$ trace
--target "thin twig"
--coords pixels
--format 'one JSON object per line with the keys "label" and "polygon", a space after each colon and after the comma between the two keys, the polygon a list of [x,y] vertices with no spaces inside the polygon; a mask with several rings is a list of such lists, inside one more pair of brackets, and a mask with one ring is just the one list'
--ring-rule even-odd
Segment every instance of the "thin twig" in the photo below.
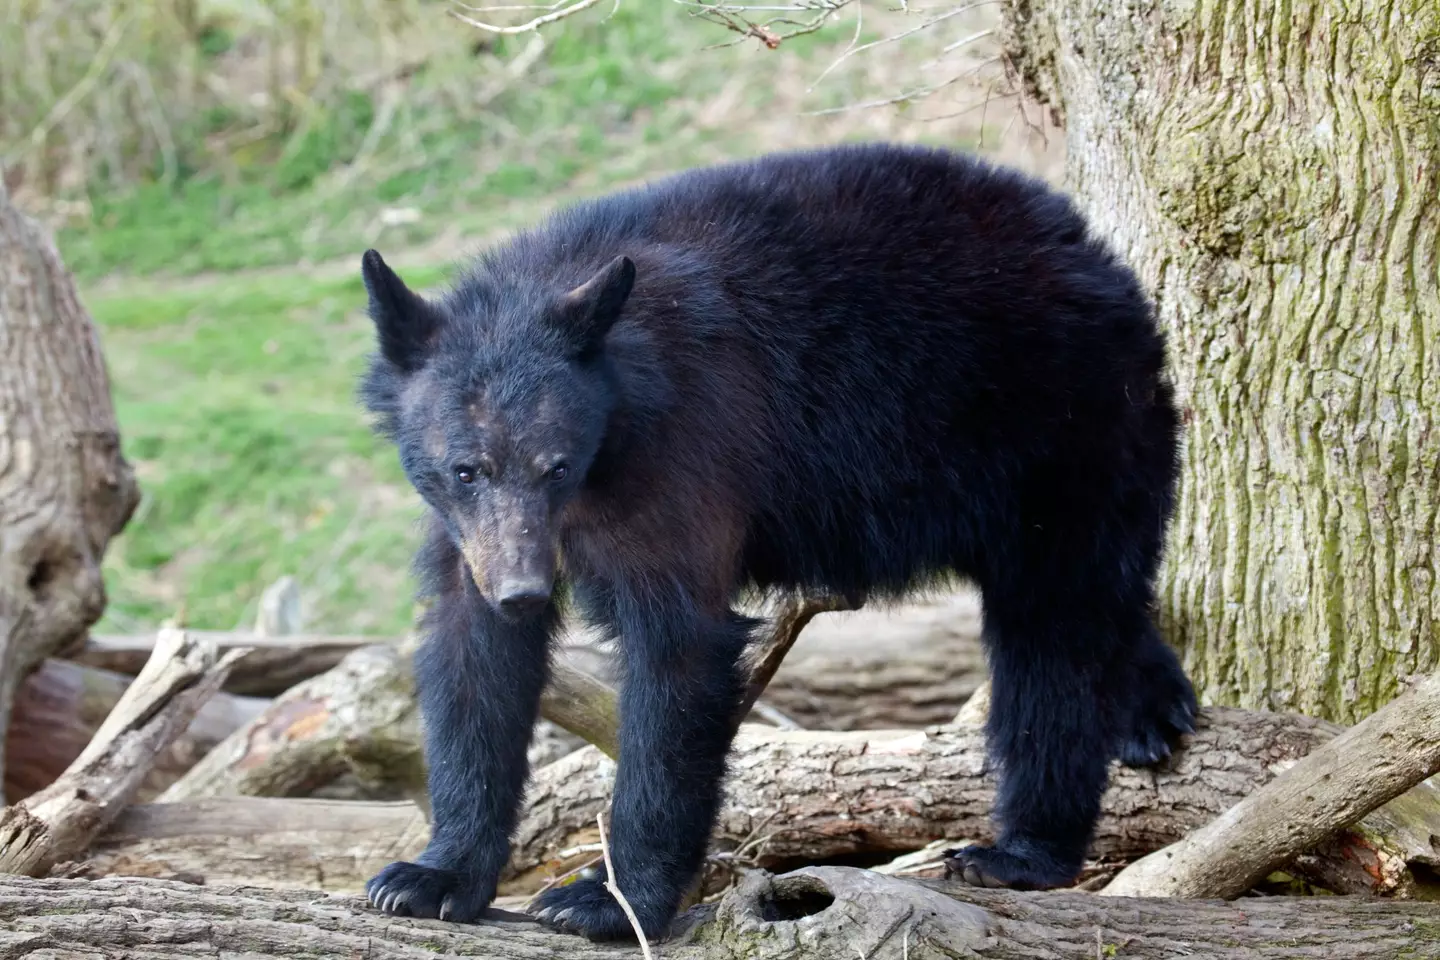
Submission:
{"label": "thin twig", "polygon": [[[901,40],[930,28],[951,18],[980,7],[1002,2],[1004,0],[976,0],[929,19],[904,31],[858,46],[852,44],[823,71],[805,92],[810,93],[835,69],[843,62],[852,56],[883,45]],[[942,52],[947,53],[990,34],[988,30],[973,37],[968,37],[949,46]]]}
{"label": "thin twig", "polygon": [[[570,5],[515,26],[502,26],[475,19],[453,10],[448,11],[451,16],[470,26],[491,33],[503,35],[518,35],[537,30],[541,27],[566,19],[598,4],[601,0],[578,0]],[[478,8],[460,4],[470,10],[480,12],[490,9],[515,9],[514,7]]]}
{"label": "thin twig", "polygon": [[815,616],[821,613],[851,610],[853,605],[839,596],[828,595],[819,597],[804,597],[787,601],[783,609],[774,617],[770,639],[754,659],[749,675],[746,691],[734,722],[738,725],[750,711],[776,673],[803,630]]}
{"label": "thin twig", "polygon": [[802,725],[777,708],[762,701],[757,701],[750,709],[753,714],[782,730],[799,730],[804,729]]}
{"label": "thin twig", "polygon": [[993,64],[999,58],[991,58],[973,68],[954,75],[934,85],[919,88],[888,98],[806,112],[804,116],[820,116],[876,108],[921,100],[974,75],[984,68]]}
{"label": "thin twig", "polygon": [[92,59],[85,74],[51,109],[43,119],[26,138],[32,147],[38,147],[53,127],[59,123],[77,103],[81,101],[95,85],[110,64],[110,59],[134,15],[133,9],[113,21],[103,40],[100,48]]}
{"label": "thin twig", "polygon": [[627,917],[639,941],[645,960],[653,960],[649,944],[645,934],[632,907],[620,889],[611,857],[604,821],[604,813],[597,813],[597,820],[603,857],[607,874],[605,887],[616,900]]}

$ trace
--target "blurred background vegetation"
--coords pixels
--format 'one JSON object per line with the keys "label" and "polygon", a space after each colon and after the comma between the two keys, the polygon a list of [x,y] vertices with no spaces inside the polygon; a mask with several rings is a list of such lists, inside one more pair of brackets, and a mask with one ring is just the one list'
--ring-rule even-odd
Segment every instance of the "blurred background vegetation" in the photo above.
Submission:
{"label": "blurred background vegetation", "polygon": [[[15,199],[54,230],[101,330],[126,451],[141,477],[143,504],[105,561],[110,605],[98,631],[136,631],[179,613],[191,626],[224,629],[249,621],[265,585],[290,573],[305,591],[307,622],[326,632],[400,632],[412,616],[408,563],[420,510],[389,449],[374,438],[354,398],[355,380],[371,343],[357,267],[360,251],[376,245],[418,285],[440,283],[456,260],[563,201],[701,163],[805,144],[880,137],[974,147],[1050,176],[1059,170],[1059,135],[988,89],[1002,71],[991,40],[994,8],[983,3],[917,31],[918,5],[908,13],[883,5],[771,49],[694,16],[694,6],[663,0],[623,0],[525,36],[486,35],[449,17],[445,3],[393,0],[0,0],[0,163]],[[933,90],[909,103],[906,91]]]}

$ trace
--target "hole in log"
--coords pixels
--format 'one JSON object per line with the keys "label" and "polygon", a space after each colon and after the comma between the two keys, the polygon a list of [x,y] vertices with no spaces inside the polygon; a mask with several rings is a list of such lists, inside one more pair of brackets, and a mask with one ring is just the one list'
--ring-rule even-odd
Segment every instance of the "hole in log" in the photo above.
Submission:
{"label": "hole in log", "polygon": [[[1440,868],[1421,862],[1412,861],[1409,865],[1413,877],[1417,885],[1425,891],[1424,895],[1428,897],[1434,892],[1440,892]],[[1431,837],[1431,845],[1440,851],[1440,838]]]}
{"label": "hole in log", "polygon": [[33,568],[27,580],[27,587],[33,596],[38,600],[45,601],[50,585],[55,581],[56,567],[48,560],[41,559]]}
{"label": "hole in log", "polygon": [[760,912],[767,922],[794,921],[821,913],[835,902],[834,896],[815,878],[798,877],[778,881],[770,894],[760,901]]}

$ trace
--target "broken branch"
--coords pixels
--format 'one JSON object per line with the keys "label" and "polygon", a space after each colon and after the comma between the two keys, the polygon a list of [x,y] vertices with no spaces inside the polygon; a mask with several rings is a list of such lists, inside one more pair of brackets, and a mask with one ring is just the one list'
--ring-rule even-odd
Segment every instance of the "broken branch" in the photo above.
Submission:
{"label": "broken branch", "polygon": [[79,856],[125,806],[146,775],[156,756],[190,725],[202,704],[221,686],[232,656],[218,657],[214,646],[187,636],[183,631],[162,629],[153,656],[96,733],[90,744],[54,784],[0,813],[0,873],[43,875],[54,863]]}
{"label": "broken branch", "polygon": [[1171,845],[1128,866],[1101,892],[1111,896],[1163,896],[1193,898],[1235,898],[1259,880],[1328,837],[1440,771],[1440,674],[1434,674],[1345,732],[1317,748],[1263,787],[1245,797],[1214,820]]}

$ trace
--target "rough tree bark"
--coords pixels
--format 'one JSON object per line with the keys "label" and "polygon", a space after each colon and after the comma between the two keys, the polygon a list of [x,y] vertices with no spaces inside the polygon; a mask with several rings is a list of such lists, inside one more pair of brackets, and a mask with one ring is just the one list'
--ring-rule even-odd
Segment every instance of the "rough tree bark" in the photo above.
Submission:
{"label": "rough tree bark", "polygon": [[[670,960],[939,960],[964,957],[1005,960],[1092,960],[1098,956],[1139,960],[1199,956],[1244,960],[1283,957],[1343,957],[1347,960],[1440,959],[1440,906],[1353,898],[1258,898],[1239,903],[1101,898],[1079,893],[1031,895],[977,889],[956,883],[902,881],[847,867],[814,867],[777,877],[753,871],[715,907],[697,907],[682,918],[673,938],[659,945],[659,954]],[[497,960],[560,956],[586,960],[630,960],[641,954],[634,943],[593,944],[580,937],[549,932],[524,916],[495,910],[478,925],[384,916],[354,896],[331,896],[304,890],[268,891],[242,886],[216,888],[150,880],[29,880],[0,876],[0,950],[7,956],[127,957],[136,960],[180,960],[187,957],[364,957],[370,960],[422,960],[440,955],[485,957]]]}
{"label": "rough tree bark", "polygon": [[1427,672],[1440,663],[1440,281],[1440,202],[1440,6],[1429,0],[1300,0],[1279,6],[1220,0],[1197,3],[1010,0],[1004,44],[1026,85],[1066,127],[1068,185],[1097,227],[1140,272],[1166,325],[1188,434],[1182,487],[1162,590],[1163,618],[1206,702],[1302,712],[1351,724],[1394,696],[1401,676]]}
{"label": "rough tree bark", "polygon": [[[81,634],[104,611],[105,595],[100,568],[107,542],[125,525],[139,499],[131,468],[122,456],[106,369],[93,325],[49,235],[14,207],[0,183],[0,394],[0,732],[8,721],[16,688],[33,666]],[[0,773],[4,768],[4,738],[0,736]]]}

